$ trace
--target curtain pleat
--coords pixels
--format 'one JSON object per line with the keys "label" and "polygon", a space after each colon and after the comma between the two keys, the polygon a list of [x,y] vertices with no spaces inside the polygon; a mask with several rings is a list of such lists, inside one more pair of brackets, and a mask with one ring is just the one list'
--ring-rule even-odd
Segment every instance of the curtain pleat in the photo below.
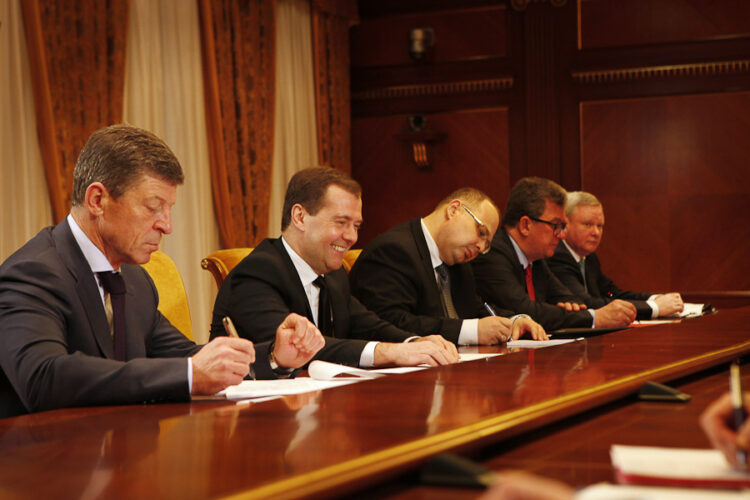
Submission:
{"label": "curtain pleat", "polygon": [[107,125],[120,122],[122,118],[125,48],[127,30],[128,0],[23,0],[22,5],[33,84],[36,113],[43,159],[55,221],[60,221],[69,211],[72,188],[72,174],[78,154],[93,131]]}
{"label": "curtain pleat", "polygon": [[356,2],[345,0],[313,0],[313,41],[317,118],[318,151],[320,165],[328,165],[346,172],[351,172],[350,121],[349,28],[358,21]]}
{"label": "curtain pleat", "polygon": [[268,210],[273,150],[274,112],[274,92],[275,0],[199,0],[201,20],[201,37],[204,62],[204,86],[214,202],[218,220],[222,245],[226,247],[254,246],[266,236],[268,228]]}

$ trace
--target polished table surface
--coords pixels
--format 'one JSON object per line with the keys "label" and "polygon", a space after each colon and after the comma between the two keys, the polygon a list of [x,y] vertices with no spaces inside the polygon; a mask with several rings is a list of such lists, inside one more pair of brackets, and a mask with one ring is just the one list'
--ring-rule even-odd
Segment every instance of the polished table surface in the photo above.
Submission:
{"label": "polished table surface", "polygon": [[[669,385],[690,395],[691,400],[685,403],[639,401],[637,397],[628,397],[538,429],[532,432],[485,448],[474,453],[471,458],[487,468],[496,471],[519,469],[562,481],[577,488],[603,482],[617,483],[609,454],[612,445],[653,446],[695,448],[710,448],[710,444],[699,425],[699,416],[712,401],[728,390],[728,365],[720,365],[712,369],[690,376]],[[480,496],[481,491],[476,489],[421,485],[412,477],[406,477],[369,489],[370,498],[381,498],[391,500],[469,500]],[[746,365],[743,385],[750,388],[750,366]]]}
{"label": "polished table surface", "polygon": [[[318,393],[246,405],[204,401],[180,404],[66,409],[0,420],[0,497],[30,496],[131,498],[140,495],[194,498],[233,496],[273,498],[341,495],[396,478],[438,452],[453,450],[470,453],[519,440],[529,431],[628,397],[646,380],[669,381],[705,370],[750,352],[750,307],[676,323],[616,332],[561,346],[509,353],[503,346],[472,349],[507,353],[498,357],[363,382]],[[523,451],[514,461],[530,458]]]}

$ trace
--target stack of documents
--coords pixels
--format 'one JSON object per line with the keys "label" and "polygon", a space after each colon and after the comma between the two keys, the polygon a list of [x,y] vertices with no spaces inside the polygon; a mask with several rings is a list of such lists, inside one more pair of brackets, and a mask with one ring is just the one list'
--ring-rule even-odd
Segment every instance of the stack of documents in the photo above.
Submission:
{"label": "stack of documents", "polygon": [[726,461],[721,453],[716,450],[613,445],[610,453],[619,483],[632,484],[670,486],[681,486],[699,488],[750,488],[750,473],[734,470]]}

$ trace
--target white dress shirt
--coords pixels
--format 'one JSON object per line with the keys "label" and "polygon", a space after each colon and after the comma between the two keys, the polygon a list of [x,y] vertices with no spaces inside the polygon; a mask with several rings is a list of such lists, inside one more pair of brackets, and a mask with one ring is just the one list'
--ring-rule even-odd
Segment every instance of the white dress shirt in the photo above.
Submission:
{"label": "white dress shirt", "polygon": [[[300,279],[311,309],[315,324],[319,326],[318,317],[318,310],[320,289],[312,283],[319,275],[313,270],[309,264],[290,247],[282,236],[281,241],[290,257]],[[374,366],[374,351],[378,341],[370,341],[366,345],[361,354],[359,363],[360,367],[366,368]]]}

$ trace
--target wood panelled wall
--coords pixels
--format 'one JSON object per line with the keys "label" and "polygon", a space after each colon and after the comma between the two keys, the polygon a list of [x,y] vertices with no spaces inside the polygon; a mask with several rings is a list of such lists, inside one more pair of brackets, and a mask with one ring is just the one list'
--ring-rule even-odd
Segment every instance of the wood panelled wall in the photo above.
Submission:
{"label": "wood panelled wall", "polygon": [[[750,1],[727,0],[359,0],[360,24],[351,30],[352,93],[352,175],[363,184],[365,222],[358,247],[392,225],[429,212],[436,202],[457,186],[472,185],[487,191],[502,208],[513,183],[525,175],[540,175],[556,180],[569,190],[582,189],[595,193],[604,203],[607,226],[599,253],[607,272],[624,288],[679,291],[750,289]],[[409,30],[428,27],[434,29],[435,45],[421,61],[409,58]],[[430,167],[416,166],[412,143],[426,143]],[[411,132],[407,119],[415,114],[426,118],[423,132]]]}

